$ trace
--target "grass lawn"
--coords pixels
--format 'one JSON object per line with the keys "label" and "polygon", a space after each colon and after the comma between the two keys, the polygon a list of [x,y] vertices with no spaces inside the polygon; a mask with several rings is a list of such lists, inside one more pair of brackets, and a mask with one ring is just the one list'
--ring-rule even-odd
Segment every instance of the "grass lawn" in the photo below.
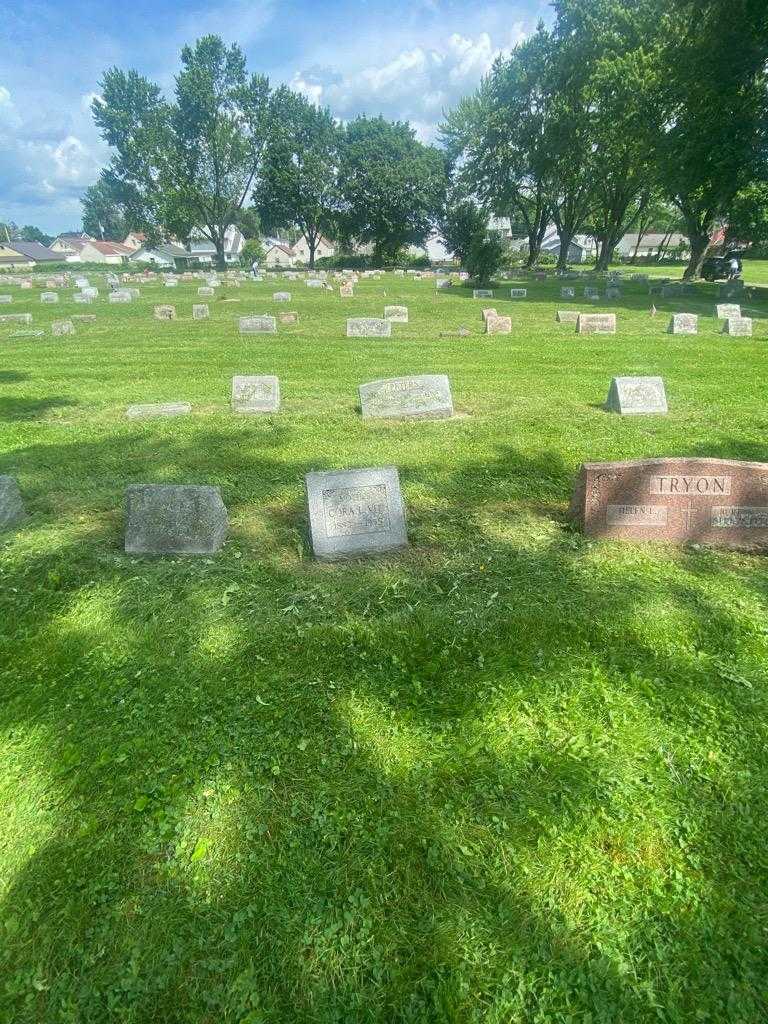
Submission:
{"label": "grass lawn", "polygon": [[[764,556],[588,541],[569,528],[565,510],[582,461],[680,455],[768,460],[768,296],[754,294],[755,337],[725,339],[712,316],[716,286],[700,286],[701,298],[651,299],[642,285],[626,286],[624,299],[592,308],[618,311],[618,335],[581,337],[555,322],[560,284],[527,281],[528,300],[494,299],[497,311],[513,315],[513,335],[484,337],[472,291],[436,292],[433,281],[360,281],[353,300],[272,279],[198,300],[195,284],[145,285],[132,305],[107,305],[103,294],[92,306],[40,305],[38,293],[0,286],[15,297],[0,313],[31,311],[45,338],[9,338],[19,325],[0,326],[0,471],[17,477],[31,515],[24,529],[0,535],[0,1018],[16,1024],[310,1024],[511,1024],[668,1022],[758,1024],[768,1015],[768,581]],[[399,466],[412,546],[407,555],[333,565],[315,563],[308,548],[302,477],[311,469]],[[136,559],[122,553],[123,490],[133,482],[199,483],[220,486],[233,528],[221,554],[203,559]],[[443,422],[362,422],[356,405],[360,382],[413,373],[448,373],[458,416]],[[611,375],[662,374],[670,415],[622,418],[602,411]],[[284,407],[275,417],[236,417],[229,412],[230,379],[236,373],[278,374]],[[393,325],[393,339],[344,338],[346,316],[381,316],[386,302],[408,305],[411,323]],[[238,336],[236,316],[295,308],[302,320],[272,336]],[[169,421],[128,422],[128,403],[191,401],[193,415]],[[672,310],[702,313],[698,337],[670,337],[664,330]],[[51,337],[50,322],[75,313],[98,314],[73,337]],[[175,303],[178,321],[153,321],[153,304]],[[768,283],[768,264],[748,264],[746,281]],[[209,301],[211,320],[192,322],[192,302]],[[273,305],[270,293],[288,287],[291,304]],[[439,338],[465,323],[472,337]]]}

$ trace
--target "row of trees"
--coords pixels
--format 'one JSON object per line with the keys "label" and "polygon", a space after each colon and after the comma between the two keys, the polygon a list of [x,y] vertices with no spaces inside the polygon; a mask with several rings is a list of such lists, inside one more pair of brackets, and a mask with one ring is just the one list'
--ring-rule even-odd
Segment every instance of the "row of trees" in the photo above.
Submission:
{"label": "row of trees", "polygon": [[53,240],[53,236],[46,234],[40,229],[33,225],[26,225],[20,226],[11,220],[7,222],[0,222],[0,243],[18,241],[35,241],[45,245],[50,244]]}
{"label": "row of trees", "polygon": [[227,48],[220,38],[210,35],[183,49],[172,103],[163,98],[160,88],[133,71],[107,70],[92,111],[102,134],[114,151],[112,162],[85,196],[85,225],[120,234],[129,224],[153,235],[164,232],[185,240],[196,227],[215,245],[220,265],[224,263],[224,237],[227,226],[256,211],[264,231],[293,225],[306,238],[312,264],[320,235],[374,244],[376,257],[389,259],[406,245],[424,243],[441,209],[446,189],[446,160],[436,148],[421,144],[408,124],[361,116],[342,127],[326,109],[319,108],[285,87],[271,89],[265,76],[247,73],[244,56],[236,45]]}
{"label": "row of trees", "polygon": [[767,128],[766,60],[768,56],[768,6],[761,0],[574,0],[554,0],[555,20],[551,29],[540,25],[535,34],[496,63],[475,94],[463,100],[442,124],[442,137],[453,167],[453,229],[464,217],[459,204],[469,201],[523,226],[528,239],[528,263],[535,264],[548,223],[555,222],[560,238],[559,267],[565,267],[572,238],[581,231],[599,240],[598,269],[607,268],[619,240],[628,230],[646,227],[670,202],[678,211],[692,250],[685,277],[697,276],[718,221],[731,219],[731,233],[759,231],[766,212]]}
{"label": "row of trees", "polygon": [[506,216],[528,236],[528,264],[537,262],[547,225],[554,222],[560,237],[559,267],[565,267],[574,235],[584,232],[599,239],[598,268],[606,268],[622,235],[670,220],[672,205],[691,244],[688,277],[697,275],[717,223],[725,218],[740,237],[757,237],[768,223],[768,102],[766,91],[768,8],[759,0],[554,0],[555,20],[498,61],[477,91],[447,115],[441,129],[442,149],[421,144],[408,124],[361,116],[342,126],[330,113],[284,87],[272,89],[264,76],[248,73],[242,51],[210,35],[183,49],[173,100],[164,99],[160,88],[135,72],[107,70],[92,112],[114,158],[85,197],[85,229],[103,236],[123,236],[129,226],[186,239],[194,226],[212,241],[223,265],[225,228],[244,219],[268,232],[290,227],[305,236],[312,264],[320,235],[373,245],[376,259],[390,260],[407,244],[422,244],[438,223],[453,252],[466,262],[473,251],[481,263],[499,249],[487,232],[489,215]]}

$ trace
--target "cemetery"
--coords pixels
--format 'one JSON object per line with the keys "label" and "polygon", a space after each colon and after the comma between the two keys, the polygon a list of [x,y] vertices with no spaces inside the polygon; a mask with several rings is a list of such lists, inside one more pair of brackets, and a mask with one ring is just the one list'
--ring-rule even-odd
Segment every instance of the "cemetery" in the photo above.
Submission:
{"label": "cemetery", "polygon": [[[286,3],[99,11],[41,1],[32,17],[20,9],[0,29],[9,71],[0,86],[0,446],[0,1024],[763,1024],[768,1018],[768,258],[768,22],[754,0],[564,0],[535,11],[493,2],[376,5]],[[91,43],[86,59],[40,61],[38,50]]]}

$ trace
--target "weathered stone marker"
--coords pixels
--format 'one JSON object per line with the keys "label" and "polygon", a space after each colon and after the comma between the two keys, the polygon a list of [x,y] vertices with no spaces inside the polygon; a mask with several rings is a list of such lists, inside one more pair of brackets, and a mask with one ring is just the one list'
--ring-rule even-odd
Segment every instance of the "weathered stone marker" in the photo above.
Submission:
{"label": "weathered stone marker", "polygon": [[507,316],[497,316],[488,316],[485,320],[486,334],[510,334],[512,329],[512,318]]}
{"label": "weathered stone marker", "polygon": [[117,289],[109,293],[108,300],[110,304],[123,303],[128,303],[132,302],[133,297],[130,291],[128,290]]}
{"label": "weathered stone marker", "polygon": [[473,299],[488,298],[493,298],[494,294],[492,289],[473,289]]}
{"label": "weathered stone marker", "polygon": [[340,285],[339,292],[339,296],[342,298],[354,298],[354,289],[353,285],[349,284]]}
{"label": "weathered stone marker", "polygon": [[282,324],[294,324],[299,322],[299,316],[298,312],[290,311],[292,312],[282,312],[278,313],[278,321]]}
{"label": "weathered stone marker", "polygon": [[409,322],[408,308],[404,306],[389,305],[384,307],[384,318],[392,322],[405,323]]}
{"label": "weathered stone marker", "polygon": [[431,419],[448,418],[453,415],[453,404],[449,380],[446,375],[423,375],[418,376],[379,380],[361,385],[359,390],[362,418],[427,418]]}
{"label": "weathered stone marker", "polygon": [[575,298],[575,289],[572,287],[561,287],[560,292],[560,298]]}
{"label": "weathered stone marker", "polygon": [[527,289],[523,288],[511,288],[510,291],[510,298],[527,298]]}
{"label": "weathered stone marker", "polygon": [[717,319],[740,318],[741,316],[741,310],[740,305],[736,304],[725,303],[716,305],[715,315]]}
{"label": "weathered stone marker", "polygon": [[306,286],[312,288],[324,288],[324,281],[321,279],[307,279],[305,282]]}
{"label": "weathered stone marker", "polygon": [[158,320],[172,320],[176,318],[176,307],[172,305],[163,304],[154,306],[154,318]]}
{"label": "weathered stone marker", "polygon": [[277,328],[276,317],[265,315],[259,316],[239,317],[239,334],[276,333]]}
{"label": "weathered stone marker", "polygon": [[0,294],[0,304],[9,304],[13,302],[13,296],[9,294]]}
{"label": "weathered stone marker", "polygon": [[129,419],[138,419],[162,417],[166,418],[179,416],[191,413],[191,404],[179,402],[172,403],[156,403],[132,405],[127,408],[125,416]]}
{"label": "weathered stone marker", "polygon": [[52,322],[52,332],[53,336],[75,335],[75,329],[72,320],[58,320]]}
{"label": "weathered stone marker", "polygon": [[348,318],[346,322],[346,337],[391,337],[392,322],[386,319],[368,318]]}
{"label": "weathered stone marker", "polygon": [[16,480],[8,475],[0,475],[0,531],[11,528],[19,524],[25,517],[25,509]]}
{"label": "weathered stone marker", "polygon": [[596,333],[609,334],[616,334],[616,314],[579,314],[577,321],[577,333],[582,334]]}
{"label": "weathered stone marker", "polygon": [[19,313],[17,314],[7,314],[0,316],[0,324],[7,323],[21,323],[30,324],[34,321],[31,313]]}
{"label": "weathered stone marker", "polygon": [[274,302],[291,302],[292,295],[290,292],[282,291],[279,292],[275,292],[272,297]]}
{"label": "weathered stone marker", "polygon": [[589,463],[582,465],[571,502],[571,516],[587,536],[633,540],[655,540],[681,543],[689,541],[723,547],[768,549],[768,464],[716,459],[682,458],[665,458],[620,462]]}
{"label": "weathered stone marker", "polygon": [[213,287],[209,286],[202,286],[197,288],[197,295],[202,298],[203,297],[214,297],[214,291]]}
{"label": "weathered stone marker", "polygon": [[222,547],[228,528],[227,512],[218,488],[209,486],[183,485],[133,485],[126,489],[126,516],[125,549],[126,554],[149,555],[185,554],[196,555],[213,554]]}
{"label": "weathered stone marker", "polygon": [[398,471],[395,467],[376,468],[310,473],[306,475],[306,486],[311,538],[314,553],[319,560],[330,560],[359,555],[374,554],[406,548],[408,544],[404,506],[401,494]]}
{"label": "weathered stone marker", "polygon": [[570,323],[577,324],[581,313],[577,311],[567,310],[557,310],[556,320],[560,323]]}
{"label": "weathered stone marker", "polygon": [[193,319],[198,320],[208,319],[210,315],[209,305],[205,304],[193,304],[192,309],[192,313]]}
{"label": "weathered stone marker", "polygon": [[668,412],[664,383],[662,377],[614,377],[611,382],[606,403],[606,410],[624,415],[664,414]]}
{"label": "weathered stone marker", "polygon": [[279,381],[276,376],[263,375],[261,376],[235,376],[232,380],[232,410],[237,413],[249,414],[256,413],[273,413],[278,411],[280,406],[280,392]]}
{"label": "weathered stone marker", "polygon": [[740,336],[751,337],[753,323],[751,318],[743,317],[729,317],[725,322],[721,332],[731,336]]}
{"label": "weathered stone marker", "polygon": [[40,297],[41,303],[48,304],[59,303],[59,297],[58,293],[54,292],[41,292]]}
{"label": "weathered stone marker", "polygon": [[684,335],[696,335],[698,330],[698,316],[694,314],[678,313],[680,314],[673,314],[667,329],[668,333],[675,335],[679,334]]}

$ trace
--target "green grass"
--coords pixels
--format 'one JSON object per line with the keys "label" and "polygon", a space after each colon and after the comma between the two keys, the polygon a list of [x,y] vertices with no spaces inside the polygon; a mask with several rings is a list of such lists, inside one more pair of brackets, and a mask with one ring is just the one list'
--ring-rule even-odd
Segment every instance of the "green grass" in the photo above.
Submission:
{"label": "green grass", "polygon": [[[629,286],[618,303],[619,334],[579,337],[553,319],[562,302],[556,283],[528,282],[529,300],[495,299],[496,309],[513,314],[513,335],[484,337],[472,292],[388,276],[358,285],[352,301],[291,282],[292,304],[273,306],[278,280],[229,289],[204,323],[190,320],[197,285],[143,285],[141,300],[125,307],[96,304],[46,306],[16,287],[10,312],[31,311],[46,337],[10,339],[15,327],[0,327],[0,471],[17,477],[31,515],[25,528],[0,539],[0,1020],[22,1024],[262,1024],[648,1022],[756,1024],[765,1020],[768,940],[768,578],[765,558],[729,552],[589,542],[568,527],[566,511],[574,476],[582,461],[682,455],[768,460],[766,361],[768,300],[758,293],[754,339],[725,339],[713,318],[714,285],[693,299],[649,299],[643,286]],[[311,469],[398,465],[413,547],[401,557],[321,566],[309,554],[302,477]],[[121,552],[123,490],[134,481],[219,485],[231,516],[231,538],[215,558],[141,560]],[[363,423],[356,407],[358,383],[416,372],[449,373],[458,417],[444,422]],[[671,408],[668,417],[620,418],[601,410],[612,374],[662,374]],[[235,417],[227,409],[232,374],[277,373],[284,407],[275,418]],[[343,326],[348,315],[381,315],[385,302],[409,305],[411,324],[394,326],[392,340],[346,339]],[[297,309],[302,321],[270,336],[237,336],[236,315]],[[190,400],[194,414],[174,421],[127,422],[128,403]],[[664,331],[670,311],[702,312],[698,337],[671,337]],[[72,337],[51,338],[50,321],[83,311],[99,317]],[[180,320],[156,323],[151,308],[175,302]],[[470,338],[439,338],[462,323]]]}

